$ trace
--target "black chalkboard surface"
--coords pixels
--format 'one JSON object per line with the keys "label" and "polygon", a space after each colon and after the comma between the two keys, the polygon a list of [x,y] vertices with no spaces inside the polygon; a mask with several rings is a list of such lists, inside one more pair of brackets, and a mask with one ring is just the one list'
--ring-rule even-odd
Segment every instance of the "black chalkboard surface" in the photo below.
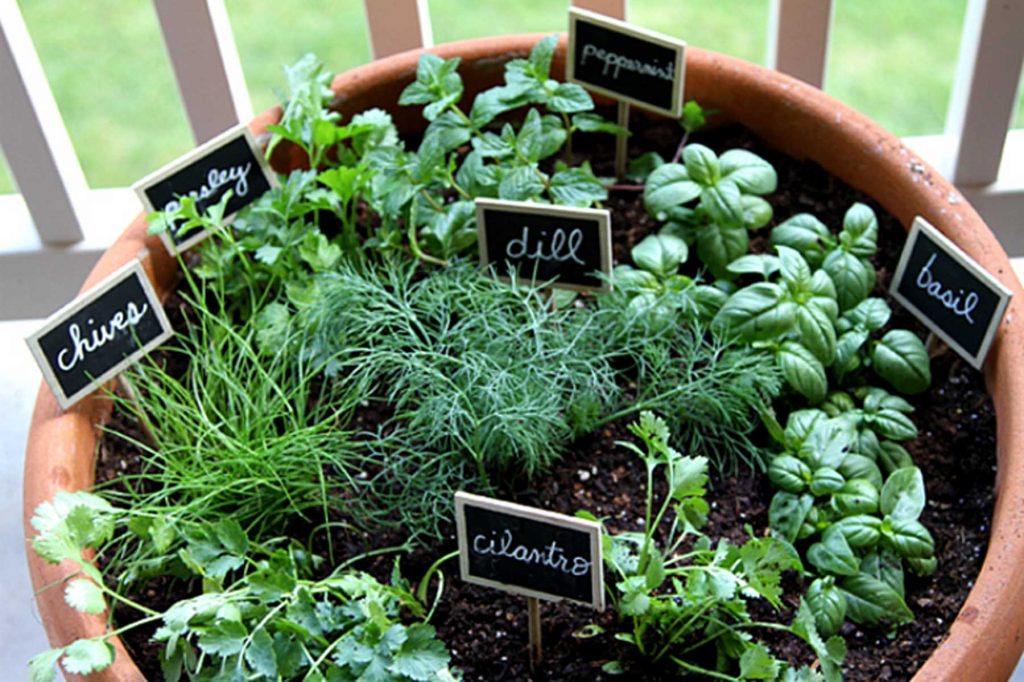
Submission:
{"label": "black chalkboard surface", "polygon": [[916,217],[901,256],[890,289],[896,299],[915,314],[924,324],[977,368],[981,367],[1012,294],[1008,289],[923,218]]}
{"label": "black chalkboard surface", "polygon": [[[278,184],[274,174],[267,165],[247,126],[242,125],[227,131],[138,182],[134,188],[148,212],[177,210],[181,197],[194,196],[200,213],[219,202],[227,191],[233,191],[224,215],[228,218]],[[208,236],[208,232],[190,232],[179,235],[175,229],[161,235],[169,251],[173,254],[186,250]]]}
{"label": "black chalkboard surface", "polygon": [[685,61],[684,57],[685,43],[667,36],[642,29],[597,13],[571,7],[569,15],[569,48],[566,69],[566,79],[598,92],[676,118],[682,114]]}
{"label": "black chalkboard surface", "polygon": [[62,407],[66,409],[173,334],[163,308],[138,260],[120,269],[84,295],[73,301],[49,318],[40,330],[26,340],[47,381]]}
{"label": "black chalkboard surface", "polygon": [[480,263],[483,268],[493,267],[495,274],[504,279],[513,269],[520,282],[540,284],[550,282],[551,287],[582,291],[610,291],[609,280],[600,278],[597,273],[611,274],[611,246],[610,215],[607,210],[587,209],[488,199],[476,199],[476,209]]}
{"label": "black chalkboard surface", "polygon": [[456,517],[462,578],[466,581],[528,596],[554,600],[566,599],[587,604],[598,610],[604,610],[603,567],[601,556],[600,527],[597,523],[490,498],[459,492],[456,496]]}

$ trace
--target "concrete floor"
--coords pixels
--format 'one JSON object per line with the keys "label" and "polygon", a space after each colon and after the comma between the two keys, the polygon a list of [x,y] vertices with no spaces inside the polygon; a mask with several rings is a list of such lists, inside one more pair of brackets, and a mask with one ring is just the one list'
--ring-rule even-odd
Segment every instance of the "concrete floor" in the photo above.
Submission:
{"label": "concrete floor", "polygon": [[[0,672],[0,680],[27,679],[27,660],[48,647],[34,604],[24,556],[25,541],[22,526],[22,473],[24,448],[31,411],[41,379],[40,373],[23,339],[39,327],[41,320],[0,322],[0,412],[4,417],[0,422],[0,536],[0,546],[14,548],[0,565],[0,582],[7,592],[6,608],[0,611]],[[1024,663],[1012,675],[1011,682],[1024,682]],[[1024,258],[1013,264],[1024,281]]]}

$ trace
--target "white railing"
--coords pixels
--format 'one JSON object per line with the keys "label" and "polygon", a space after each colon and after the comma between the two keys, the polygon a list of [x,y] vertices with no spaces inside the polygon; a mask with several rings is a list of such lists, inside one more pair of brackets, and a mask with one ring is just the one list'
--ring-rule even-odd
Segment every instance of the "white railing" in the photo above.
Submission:
{"label": "white railing", "polygon": [[[0,1],[0,144],[21,194],[0,196],[0,319],[43,316],[71,298],[96,259],[140,208],[129,189],[91,190],[86,181],[15,0]],[[1024,0],[969,0],[945,134],[905,139],[908,148],[949,177],[992,227],[1011,255],[1024,256],[1024,234],[1019,217],[1024,213],[1024,130],[1009,131],[1024,52]],[[165,44],[195,141],[199,143],[253,114],[223,0],[153,0]],[[833,0],[771,0],[768,64],[817,86],[824,82]],[[364,0],[371,48],[374,58],[432,44],[428,0]],[[573,4],[624,19],[626,0],[573,0]]]}

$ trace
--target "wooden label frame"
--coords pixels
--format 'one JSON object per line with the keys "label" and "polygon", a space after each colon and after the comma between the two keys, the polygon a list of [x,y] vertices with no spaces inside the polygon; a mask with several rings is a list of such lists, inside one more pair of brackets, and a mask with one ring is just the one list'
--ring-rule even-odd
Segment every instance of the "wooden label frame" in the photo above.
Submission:
{"label": "wooden label frame", "polygon": [[[517,271],[517,283],[534,285],[547,282],[549,287],[581,292],[611,292],[612,256],[610,211],[604,209],[580,208],[495,199],[480,198],[475,200],[479,259],[481,268],[486,269],[494,266],[496,276],[502,281],[511,283],[512,279],[507,276],[503,264],[509,262],[490,258],[488,227],[508,227],[497,225],[498,219],[505,221],[511,220],[511,215],[522,216],[527,221],[536,217],[540,223],[562,220],[571,222],[573,231],[580,229],[593,229],[597,234],[583,235],[583,240],[591,239],[582,245],[588,250],[596,252],[596,267],[585,272],[599,272],[604,275],[604,279],[588,275],[580,275],[595,280],[597,284],[587,284],[576,281],[562,281],[543,272],[536,270],[527,273],[521,266]],[[522,225],[522,230],[541,229],[543,235],[550,226],[527,224]],[[561,247],[565,247],[570,239],[560,242]],[[551,248],[552,253],[560,249]],[[524,241],[524,251],[528,248]],[[583,271],[578,266],[573,269]]]}
{"label": "wooden label frame", "polygon": [[[572,7],[569,11],[569,32],[568,49],[566,55],[566,80],[581,85],[594,92],[673,118],[678,118],[682,115],[685,77],[685,42],[676,38],[638,27],[629,23],[590,11]],[[594,26],[599,30],[610,31],[630,39],[641,41],[672,52],[673,76],[669,100],[672,106],[665,107],[613,89],[604,84],[587,80],[580,76],[576,58],[580,22]]]}
{"label": "wooden label frame", "polygon": [[[563,599],[587,605],[599,611],[605,609],[603,572],[604,568],[601,551],[601,527],[599,523],[460,491],[455,494],[456,519],[461,577],[464,581],[534,598],[558,601]],[[469,536],[469,527],[472,523],[467,514],[467,508],[514,519],[530,525],[554,528],[555,532],[583,534],[588,551],[590,600],[585,600],[565,593],[559,594],[521,584],[502,581],[483,575],[473,574],[470,554],[471,546],[476,546],[482,536],[477,534],[471,542]],[[549,563],[570,566],[567,558],[564,563],[552,561],[558,540],[553,540],[544,547],[549,551]],[[514,561],[525,562],[506,553],[503,557]],[[529,571],[524,568],[525,584],[530,576],[526,575]],[[546,569],[551,572],[555,570],[549,564]],[[540,548],[534,547],[531,552],[540,552]],[[498,544],[492,542],[492,548],[498,548]],[[484,543],[491,542],[485,538]]]}
{"label": "wooden label frame", "polygon": [[[241,124],[227,130],[137,182],[132,187],[142,203],[147,214],[165,210],[167,205],[157,207],[151,195],[161,189],[162,184],[175,182],[178,176],[197,173],[201,176],[205,173],[208,182],[217,168],[202,169],[201,164],[230,149],[234,153],[248,149],[256,165],[256,169],[250,169],[242,179],[229,174],[236,168],[230,168],[228,176],[222,175],[215,180],[220,183],[211,190],[212,194],[205,200],[196,199],[201,211],[218,202],[227,190],[237,186],[243,178],[247,187],[255,183],[251,172],[259,170],[256,179],[262,178],[267,187],[261,190],[253,189],[253,194],[242,197],[237,191],[228,204],[228,209],[225,214],[225,225],[229,224],[236,213],[245,206],[253,202],[266,191],[279,187],[278,179],[266,161],[262,148],[258,145],[246,124]],[[211,234],[211,230],[204,230],[188,235],[179,242],[174,239],[169,232],[173,227],[159,235],[168,252],[175,256],[201,242]],[[194,193],[206,188],[205,184],[190,191]],[[175,196],[183,195],[179,191]]]}
{"label": "wooden label frame", "polygon": [[[972,365],[980,371],[1013,292],[1009,289],[921,216],[916,216],[890,285],[890,293],[934,333]],[[953,272],[953,276],[965,273],[976,281],[985,290],[988,300],[983,301],[976,291],[965,292],[958,282],[955,286],[956,292],[949,288],[949,302],[958,302],[952,308],[944,302],[940,307],[925,296],[917,295],[920,305],[915,300],[913,287],[926,289],[922,283],[926,270],[928,275],[928,287],[940,282],[931,269],[939,253],[948,257],[938,264],[949,276],[951,270],[958,268],[963,272]],[[988,317],[975,350],[966,347],[948,328],[957,316],[971,319],[969,315],[980,302],[987,311]],[[918,266],[921,239],[935,247],[925,267]],[[917,267],[918,274],[907,279],[907,269]],[[932,317],[947,317],[945,326]],[[974,307],[970,303],[970,296],[974,296]],[[951,316],[941,308],[955,312]],[[925,310],[925,306],[931,307],[932,314]],[[969,307],[967,316],[962,312]],[[927,296],[938,299],[933,293]]]}
{"label": "wooden label frame", "polygon": [[[68,303],[49,317],[38,331],[26,338],[30,350],[62,409],[67,409],[108,381],[153,349],[160,345],[174,333],[162,305],[139,260],[133,260],[117,270],[83,295]],[[135,284],[141,292],[148,309],[142,313],[138,323],[130,325],[134,336],[136,327],[144,322],[151,310],[155,319],[145,323],[147,327],[155,327],[155,333],[134,350],[86,381],[83,386],[69,390],[58,377],[57,370],[68,371],[60,367],[55,368],[44,346],[50,344],[48,338],[51,333],[65,325],[84,334],[78,324],[69,320],[98,303],[118,287],[131,287]],[[81,354],[83,362],[86,353],[95,351],[83,349],[90,338],[82,340],[80,335],[77,340],[72,341],[75,356]],[[121,311],[126,307],[122,304],[117,312],[122,326],[125,321]],[[110,336],[104,343],[123,340],[123,336]],[[54,359],[60,364],[60,354]],[[97,333],[94,326],[89,334]],[[75,384],[82,382],[80,378],[74,380]],[[111,320],[111,330],[115,326]]]}

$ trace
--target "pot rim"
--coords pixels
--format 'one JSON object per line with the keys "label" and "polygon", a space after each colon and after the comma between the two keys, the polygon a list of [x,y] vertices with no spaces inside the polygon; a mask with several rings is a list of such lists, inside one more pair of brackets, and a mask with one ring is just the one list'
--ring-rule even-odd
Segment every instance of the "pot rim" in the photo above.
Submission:
{"label": "pot rim", "polygon": [[[997,458],[996,499],[988,548],[982,568],[947,637],[916,674],[914,680],[1007,679],[1024,650],[1024,610],[1017,607],[1024,593],[1024,538],[1018,530],[1024,523],[1024,407],[1012,399],[1024,393],[1024,366],[1024,332],[1018,319],[1024,293],[1004,250],[973,208],[949,182],[911,151],[900,140],[863,115],[809,85],[768,68],[690,46],[686,50],[686,91],[708,108],[717,109],[791,156],[810,158],[832,174],[876,199],[908,229],[915,215],[923,216],[1014,292],[985,364],[986,382],[997,411]],[[25,465],[23,523],[27,540],[34,536],[30,521],[36,507],[59,491],[92,487],[99,424],[110,415],[111,401],[97,393],[63,413],[45,383],[39,390],[29,434]],[[416,63],[421,52],[464,59],[460,71],[470,92],[499,82],[505,60],[525,56],[545,32],[460,41],[394,55],[339,74],[331,84],[337,96],[334,106],[349,115],[376,104],[393,111],[397,122],[422,125],[418,110],[397,111],[397,94],[415,77]],[[158,238],[146,234],[145,217],[140,214],[101,258],[82,287],[83,293],[120,265],[138,256],[158,291],[165,296],[176,279],[177,263],[164,250]],[[103,634],[106,615],[90,616],[69,609],[57,588],[36,594],[39,612],[52,646],[62,646],[77,638]],[[30,574],[36,591],[70,576],[71,565],[50,566],[25,544]],[[118,638],[111,638],[117,652],[115,663],[92,680],[139,680],[144,679]],[[258,115],[249,126],[258,137],[282,115],[279,106]],[[566,36],[562,35],[552,67],[556,75],[564,70]],[[272,160],[277,167],[295,165],[283,144]],[[64,673],[69,681],[82,678]]]}

